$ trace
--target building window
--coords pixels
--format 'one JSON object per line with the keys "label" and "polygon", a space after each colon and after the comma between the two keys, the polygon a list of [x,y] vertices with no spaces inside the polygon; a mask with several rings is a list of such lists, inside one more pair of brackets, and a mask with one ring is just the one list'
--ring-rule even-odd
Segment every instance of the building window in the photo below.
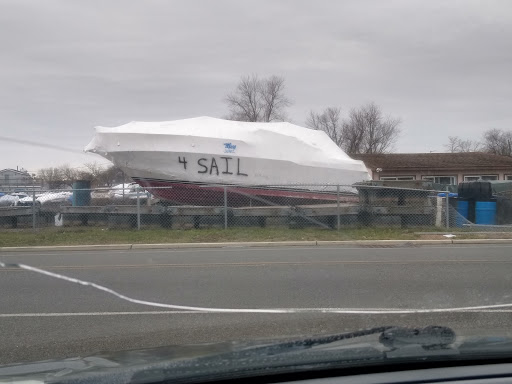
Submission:
{"label": "building window", "polygon": [[471,175],[469,176],[464,176],[464,181],[470,181],[485,180],[489,181],[494,180],[498,180],[498,175]]}
{"label": "building window", "polygon": [[432,181],[433,183],[447,185],[455,185],[457,184],[456,179],[457,181],[457,176],[423,176],[422,179]]}
{"label": "building window", "polygon": [[406,181],[415,180],[415,176],[386,176],[384,177],[380,177],[379,180],[388,181]]}
{"label": "building window", "polygon": [[505,180],[507,180],[512,181],[512,175],[505,175]]}

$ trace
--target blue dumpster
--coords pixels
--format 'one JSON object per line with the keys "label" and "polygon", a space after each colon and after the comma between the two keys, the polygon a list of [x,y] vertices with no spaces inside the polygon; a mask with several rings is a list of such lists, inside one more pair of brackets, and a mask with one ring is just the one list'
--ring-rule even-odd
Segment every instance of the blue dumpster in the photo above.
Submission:
{"label": "blue dumpster", "polygon": [[468,201],[458,200],[457,203],[457,209],[456,226],[461,228],[467,219],[469,214],[469,203]]}
{"label": "blue dumpster", "polygon": [[496,202],[487,202],[477,201],[475,207],[475,224],[493,225],[497,224],[496,223]]}
{"label": "blue dumpster", "polygon": [[91,199],[91,182],[88,180],[79,180],[74,182],[72,186],[73,190],[72,203],[73,206],[86,206],[90,205]]}

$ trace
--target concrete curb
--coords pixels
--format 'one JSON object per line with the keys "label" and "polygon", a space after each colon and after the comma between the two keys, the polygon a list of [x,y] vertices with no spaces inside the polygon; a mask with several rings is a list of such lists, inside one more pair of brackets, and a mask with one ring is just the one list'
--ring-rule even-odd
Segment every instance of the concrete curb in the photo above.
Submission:
{"label": "concrete curb", "polygon": [[346,245],[369,246],[389,246],[396,245],[400,246],[411,245],[424,245],[447,244],[452,244],[452,239],[442,239],[440,240],[361,240],[339,241],[317,241],[317,246],[334,245]]}
{"label": "concrete curb", "polygon": [[27,252],[70,251],[122,250],[165,249],[208,248],[261,247],[311,246],[404,246],[427,245],[475,244],[512,244],[512,239],[443,239],[439,240],[359,240],[337,241],[287,241],[265,242],[232,242],[210,243],[174,243],[152,244],[125,244],[91,245],[53,246],[34,246],[12,247],[0,247],[0,252]]}
{"label": "concrete curb", "polygon": [[512,239],[453,239],[453,244],[512,244]]}

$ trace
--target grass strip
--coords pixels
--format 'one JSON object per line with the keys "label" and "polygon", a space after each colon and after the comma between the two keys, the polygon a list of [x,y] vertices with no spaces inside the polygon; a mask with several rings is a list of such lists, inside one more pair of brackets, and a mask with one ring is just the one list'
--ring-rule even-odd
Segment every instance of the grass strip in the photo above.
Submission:
{"label": "grass strip", "polygon": [[219,228],[187,229],[176,229],[172,230],[159,228],[138,230],[124,229],[109,229],[93,227],[71,227],[67,228],[44,228],[34,232],[28,229],[22,230],[1,230],[0,235],[0,247],[29,246],[84,245],[108,244],[161,243],[225,242],[254,241],[293,241],[316,240],[366,240],[399,239],[407,240],[420,238],[415,229],[385,228],[351,228],[338,231],[334,230],[310,228],[298,229],[292,229],[275,227],[261,228],[230,228],[226,230]]}

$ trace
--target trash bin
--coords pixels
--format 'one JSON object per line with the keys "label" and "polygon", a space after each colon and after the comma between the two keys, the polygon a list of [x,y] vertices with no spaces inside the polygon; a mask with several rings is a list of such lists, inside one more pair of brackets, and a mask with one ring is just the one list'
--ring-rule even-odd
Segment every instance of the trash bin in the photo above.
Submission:
{"label": "trash bin", "polygon": [[73,188],[72,205],[75,206],[86,206],[90,205],[91,199],[91,182],[88,180],[79,180],[74,182],[72,188]]}
{"label": "trash bin", "polygon": [[496,201],[477,201],[475,205],[475,224],[492,225],[496,225]]}
{"label": "trash bin", "polygon": [[479,181],[466,182],[462,182],[458,184],[458,194],[459,198],[464,199],[478,201],[489,201],[492,197],[492,186],[491,182],[487,181],[483,181],[479,180]]}
{"label": "trash bin", "polygon": [[456,226],[461,228],[468,218],[469,212],[469,201],[459,199],[457,202],[457,209]]}
{"label": "trash bin", "polygon": [[496,225],[508,225],[512,224],[512,199],[506,196],[496,196]]}

